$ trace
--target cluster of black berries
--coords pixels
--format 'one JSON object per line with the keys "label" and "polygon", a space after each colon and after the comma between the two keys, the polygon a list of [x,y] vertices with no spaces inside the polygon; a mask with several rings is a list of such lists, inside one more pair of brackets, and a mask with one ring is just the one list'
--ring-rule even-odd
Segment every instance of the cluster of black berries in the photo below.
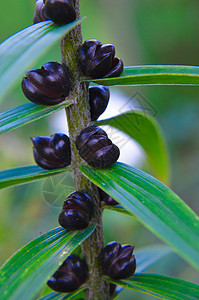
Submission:
{"label": "cluster of black berries", "polygon": [[[100,259],[102,266],[102,273],[108,276],[113,279],[119,280],[120,279],[125,279],[131,277],[135,273],[136,267],[136,262],[135,257],[133,254],[134,247],[130,245],[121,245],[120,243],[112,242],[105,247],[101,250]],[[48,286],[57,292],[66,293],[71,292],[79,288],[83,284],[87,281],[89,274],[88,267],[85,261],[76,255],[73,254],[67,257],[67,258],[59,268],[51,277],[47,282]],[[114,293],[116,286],[115,284],[110,284],[110,296]]]}
{"label": "cluster of black berries", "polygon": [[[23,92],[28,99],[36,104],[45,105],[55,105],[61,103],[69,96],[72,85],[69,68],[56,62],[50,62],[45,64],[39,69],[34,69],[27,71],[26,75],[23,79],[21,84]],[[115,57],[115,47],[110,44],[103,44],[97,40],[86,40],[79,49],[78,58],[80,69],[85,76],[92,78],[104,78],[120,76],[123,70],[123,64],[120,58]],[[94,126],[89,126],[81,131],[77,136],[75,144],[80,156],[92,167],[101,169],[111,167],[117,160],[120,154],[119,149],[108,137],[105,131],[98,127]],[[62,133],[55,133],[49,137],[45,136],[32,137],[34,158],[36,162],[41,168],[50,170],[66,167],[71,164],[71,154],[70,141],[68,136]],[[64,229],[71,230],[80,230],[86,228],[93,217],[94,213],[94,200],[87,194],[81,191],[75,191],[67,197],[64,202],[63,207],[58,219],[59,223]],[[115,279],[121,279],[129,277],[135,273],[136,263],[133,253],[134,247],[129,245],[121,245],[113,241],[102,250],[99,258],[101,261],[103,274]],[[58,292],[71,292],[79,288],[88,278],[89,274],[88,267],[85,261],[76,255],[71,254],[64,262],[48,281],[49,287]],[[75,4],[75,0],[37,0],[34,16],[34,23],[40,22],[46,20],[50,20],[59,25],[70,23],[76,19]],[[110,93],[108,88],[104,86],[93,86],[89,88],[89,98],[91,121],[96,121],[100,115],[104,112],[108,104]],[[100,189],[98,189],[101,202],[104,205],[114,205],[118,204],[113,198]],[[110,294],[112,295],[115,289],[115,284],[110,284]]]}

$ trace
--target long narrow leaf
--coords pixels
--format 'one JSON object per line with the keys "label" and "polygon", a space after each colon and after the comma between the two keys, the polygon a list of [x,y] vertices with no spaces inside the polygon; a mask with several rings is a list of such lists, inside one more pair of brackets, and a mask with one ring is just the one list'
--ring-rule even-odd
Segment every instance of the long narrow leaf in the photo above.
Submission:
{"label": "long narrow leaf", "polygon": [[178,196],[163,184],[151,176],[142,171],[121,163],[116,163],[113,167],[103,170],[96,170],[87,165],[82,165],[81,168],[82,173],[90,179],[94,183],[119,202],[125,208],[137,216],[141,222],[161,239],[167,243],[177,252],[196,268],[199,269],[199,218]]}
{"label": "long narrow leaf", "polygon": [[65,101],[60,104],[53,106],[46,106],[38,105],[33,103],[29,103],[16,107],[4,112],[0,113],[0,134],[7,132],[25,125],[29,123],[44,117],[59,110],[72,104],[73,102],[69,100]]}
{"label": "long narrow leaf", "polygon": [[141,111],[132,111],[104,120],[96,122],[97,125],[109,125],[118,129],[129,135],[130,137],[134,139],[142,146],[146,153],[150,164],[155,174],[159,180],[165,183],[168,183],[170,170],[169,164],[169,160],[168,151],[161,128],[153,117],[146,113]]}
{"label": "long narrow leaf", "polygon": [[1,269],[0,288],[1,299],[6,300],[10,299],[14,300],[23,299],[30,300],[35,299],[38,293],[45,285],[48,279],[69,254],[73,252],[85,239],[89,237],[94,230],[95,226],[91,224],[86,230],[71,232],[59,227],[49,232],[34,240],[22,248],[9,259]]}
{"label": "long narrow leaf", "polygon": [[107,280],[111,282],[126,288],[139,292],[144,293],[157,297],[161,299],[184,300],[199,300],[199,286],[195,284],[187,282],[182,280],[164,276],[149,274],[144,275],[136,275],[127,280],[123,280],[117,281],[106,277]]}
{"label": "long narrow leaf", "polygon": [[70,171],[70,167],[60,169],[50,170],[44,170],[39,167],[35,165],[36,166],[28,166],[22,167],[6,170],[0,172],[0,189],[2,189],[8,187],[27,183],[42,179],[47,177],[62,173],[63,172],[68,172]]}
{"label": "long narrow leaf", "polygon": [[92,79],[82,78],[82,81],[91,81],[99,84],[106,85],[155,85],[195,85],[195,86],[199,85],[199,66],[173,65],[141,65],[139,66],[126,66],[123,72],[120,77],[109,78],[105,79],[98,79],[94,80]]}
{"label": "long narrow leaf", "polygon": [[54,24],[50,21],[46,21],[41,23],[38,23],[27,28],[11,37],[0,45],[0,54],[1,58],[0,63],[0,97],[2,97],[12,85],[15,81],[20,80],[22,75],[24,71],[28,68],[44,53],[56,42],[60,39],[68,32],[78,24],[82,20],[78,20],[63,26],[59,27]]}
{"label": "long narrow leaf", "polygon": [[159,260],[165,256],[173,252],[172,251],[168,246],[162,245],[158,245],[157,243],[157,245],[145,247],[136,251],[136,248],[135,251],[136,262],[137,266],[136,269],[136,273],[140,273],[145,271],[145,270],[151,266]]}
{"label": "long narrow leaf", "polygon": [[74,292],[67,294],[61,293],[57,293],[53,292],[39,299],[42,300],[56,300],[77,299],[77,298],[80,299],[84,298],[84,295],[82,291],[86,288],[84,286],[82,287],[78,290]]}

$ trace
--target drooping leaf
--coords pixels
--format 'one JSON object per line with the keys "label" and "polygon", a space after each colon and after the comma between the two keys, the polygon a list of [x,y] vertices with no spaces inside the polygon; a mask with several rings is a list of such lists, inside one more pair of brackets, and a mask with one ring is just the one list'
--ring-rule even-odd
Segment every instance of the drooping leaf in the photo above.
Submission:
{"label": "drooping leaf", "polygon": [[73,102],[69,100],[54,106],[46,106],[38,105],[34,103],[29,103],[16,107],[4,112],[0,113],[0,134],[7,132],[25,125],[29,123],[44,117],[59,110],[72,104]]}
{"label": "drooping leaf", "polygon": [[8,187],[27,183],[42,179],[47,177],[62,173],[63,172],[68,172],[70,171],[70,167],[60,169],[50,170],[45,170],[36,165],[34,166],[28,166],[20,167],[12,169],[5,170],[0,172],[0,189]]}
{"label": "drooping leaf", "polygon": [[109,125],[118,129],[129,135],[130,137],[134,139],[142,146],[146,153],[150,164],[155,174],[159,180],[168,184],[170,172],[168,151],[161,128],[153,117],[146,113],[141,111],[131,111],[126,113],[104,120],[96,122],[96,125]]}
{"label": "drooping leaf", "polygon": [[195,86],[199,85],[199,67],[195,66],[179,65],[140,65],[136,66],[128,66],[124,67],[124,70],[120,77],[109,78],[105,79],[98,79],[94,80],[92,79],[82,78],[82,81],[92,81],[92,82],[104,85],[134,85],[132,86],[141,85],[195,85]]}
{"label": "drooping leaf", "polygon": [[1,299],[6,300],[10,299],[15,300],[23,299],[30,300],[34,299],[45,285],[48,279],[59,266],[66,258],[70,254],[87,238],[91,235],[95,227],[92,223],[89,227],[84,230],[78,231],[67,231],[62,228],[56,228],[29,243],[17,252],[5,263],[1,269],[0,288]]}
{"label": "drooping leaf", "polygon": [[82,165],[81,168],[82,173],[103,190],[110,195],[126,209],[138,216],[139,220],[150,230],[169,245],[185,259],[196,268],[199,269],[199,218],[176,194],[163,184],[151,176],[142,171],[136,169],[122,163],[117,163],[108,169],[100,170],[94,169],[87,165]]}
{"label": "drooping leaf", "polygon": [[5,41],[0,45],[0,96],[1,98],[14,83],[15,81],[20,80],[22,75],[24,71],[28,68],[44,53],[56,42],[60,39],[73,28],[78,24],[79,24],[81,20],[78,20],[63,26],[59,27],[50,21],[41,22],[33,25],[17,33]]}
{"label": "drooping leaf", "polygon": [[198,300],[199,292],[199,286],[195,284],[189,282],[174,278],[158,275],[148,274],[140,275],[135,275],[127,280],[123,280],[117,281],[106,277],[107,280],[118,285],[122,286],[123,288],[127,288],[132,290],[150,295],[157,297],[161,299],[184,300]]}
{"label": "drooping leaf", "polygon": [[84,300],[84,293],[82,292],[85,288],[85,286],[81,287],[80,286],[80,290],[79,288],[78,290],[71,293],[66,294],[62,293],[57,293],[53,292],[39,299],[42,300],[64,300],[69,299],[67,300],[78,299],[83,298]]}

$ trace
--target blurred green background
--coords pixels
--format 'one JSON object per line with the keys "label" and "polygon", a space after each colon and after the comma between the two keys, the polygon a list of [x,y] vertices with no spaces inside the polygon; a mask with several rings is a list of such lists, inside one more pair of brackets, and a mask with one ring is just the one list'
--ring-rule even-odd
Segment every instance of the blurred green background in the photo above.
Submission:
{"label": "blurred green background", "polygon": [[[96,38],[105,43],[113,43],[116,47],[118,56],[122,58],[125,65],[150,64],[188,64],[199,65],[199,20],[198,16],[199,4],[198,0],[178,0],[174,1],[150,0],[111,0],[107,1],[103,0],[80,0],[82,15],[88,17],[83,23],[84,39]],[[155,110],[155,116],[162,126],[170,150],[172,170],[171,187],[195,212],[199,213],[198,195],[199,191],[199,157],[198,153],[199,145],[199,124],[198,120],[199,110],[199,89],[195,87],[125,87],[120,89],[129,97],[139,92]],[[46,180],[1,191],[0,212],[0,263],[2,263],[19,248],[32,239],[58,225],[57,220],[61,205],[59,201],[63,201],[66,193],[71,192],[71,178],[54,177],[52,181]],[[53,133],[49,128],[53,118],[52,116],[0,136],[0,169],[2,170],[19,166],[34,164],[31,143],[29,137],[39,135],[49,135]],[[107,211],[104,214],[104,221],[105,243],[114,240],[119,242],[133,244],[136,248],[161,243],[157,238],[132,218]],[[34,0],[1,0],[0,23],[0,42],[16,32],[32,24],[32,17],[35,5]],[[173,254],[163,259],[154,266],[146,271],[176,277],[186,280],[199,283],[199,275],[181,259],[177,255]],[[0,109],[2,111],[27,102],[20,89],[20,78],[18,86],[14,87],[6,97]],[[60,61],[59,45],[53,48],[33,67],[38,67],[43,63],[52,60]],[[62,196],[56,204],[45,195],[44,191],[52,189],[56,197]],[[124,291],[118,299],[131,299],[132,292]],[[152,299],[152,297],[134,293],[134,299]]]}

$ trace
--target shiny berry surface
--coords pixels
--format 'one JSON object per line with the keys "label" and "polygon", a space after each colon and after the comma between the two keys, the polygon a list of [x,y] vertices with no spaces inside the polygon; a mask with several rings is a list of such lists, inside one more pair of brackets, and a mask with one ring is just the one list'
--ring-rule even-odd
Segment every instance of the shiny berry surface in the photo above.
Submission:
{"label": "shiny berry surface", "polygon": [[86,128],[77,136],[76,141],[76,146],[80,156],[91,166],[97,168],[102,169],[107,168],[111,166],[116,162],[119,157],[120,152],[118,147],[112,143],[110,139],[108,139],[106,132],[100,128],[95,126],[91,126]]}
{"label": "shiny berry surface", "polygon": [[91,116],[91,121],[96,121],[100,115],[104,112],[108,104],[110,96],[110,92],[108,87],[104,86],[100,85],[102,86],[93,86],[89,88],[89,100]]}
{"label": "shiny berry surface", "polygon": [[76,191],[69,195],[65,201],[64,202],[63,207],[58,219],[59,223],[63,228],[71,230],[78,230],[86,228],[88,226],[91,219],[93,215],[94,207],[94,201],[85,193],[78,191]]}
{"label": "shiny berry surface", "polygon": [[123,70],[123,61],[119,58],[115,57],[115,47],[111,44],[103,44],[98,40],[88,40],[84,42],[79,51],[79,65],[82,72],[85,76],[95,79],[100,78],[104,78],[115,77],[120,76]]}
{"label": "shiny berry surface", "polygon": [[62,133],[57,133],[55,134],[50,136],[49,144],[53,151],[56,156],[67,165],[69,165],[71,162],[71,153],[70,140],[68,136]]}
{"label": "shiny berry surface", "polygon": [[104,274],[114,279],[124,279],[130,277],[135,273],[136,267],[136,262],[135,257],[133,254],[134,246],[126,245],[122,245],[116,242],[110,242],[101,252],[101,261],[102,265],[103,273]]}
{"label": "shiny berry surface", "polygon": [[76,17],[76,13],[74,7],[74,1],[70,0],[45,0],[44,8],[46,16],[56,24],[61,25],[67,24],[73,21],[75,21]]}
{"label": "shiny berry surface", "polygon": [[71,86],[71,80],[67,68],[60,64],[56,62],[48,62],[41,67],[41,69],[32,69],[26,72],[26,77],[24,77],[21,83],[22,90],[25,96],[31,101],[37,104],[44,105],[55,105],[64,101],[69,94]]}
{"label": "shiny berry surface", "polygon": [[78,256],[74,254],[72,254],[68,256],[68,257],[64,262],[48,281],[47,283],[50,288],[57,292],[64,293],[66,293],[74,291],[80,287],[83,283],[85,283],[88,277],[88,268],[86,262]]}
{"label": "shiny berry surface", "polygon": [[[40,136],[32,137],[31,139],[33,143],[33,152],[34,158],[36,162],[41,168],[50,170],[53,169],[63,168],[69,165],[70,165],[71,161],[70,143],[69,139],[66,135],[57,133],[57,134],[50,136],[52,137],[44,136]],[[52,139],[54,141],[52,146],[51,142],[52,141]],[[66,144],[63,145],[63,144],[66,140]]]}

